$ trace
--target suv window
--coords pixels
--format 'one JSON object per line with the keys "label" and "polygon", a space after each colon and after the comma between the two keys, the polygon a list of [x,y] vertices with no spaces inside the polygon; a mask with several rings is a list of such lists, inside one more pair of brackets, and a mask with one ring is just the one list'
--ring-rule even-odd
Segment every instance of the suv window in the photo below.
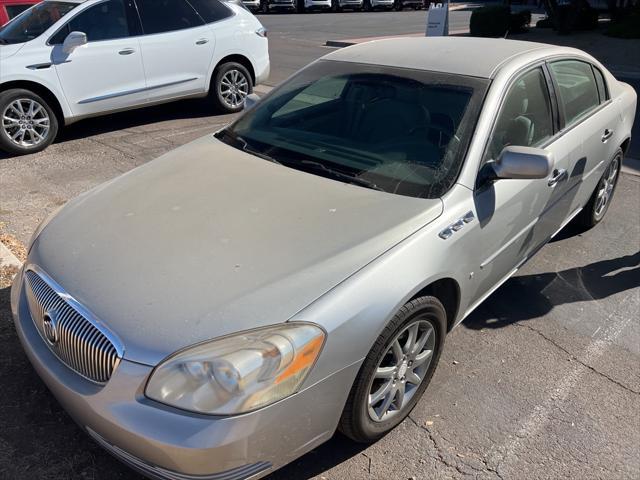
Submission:
{"label": "suv window", "polygon": [[206,23],[212,23],[232,16],[233,12],[218,0],[188,0],[189,2],[195,9]]}
{"label": "suv window", "polygon": [[591,110],[599,105],[599,97],[595,79],[591,65],[585,62],[574,60],[565,60],[551,63],[550,66],[551,73],[558,87],[560,104],[564,111],[565,125],[568,126],[574,123]]}
{"label": "suv window", "polygon": [[543,71],[538,67],[520,76],[509,88],[497,119],[484,160],[497,159],[504,147],[509,146],[538,146],[553,135],[553,125],[549,94]]}
{"label": "suv window", "polygon": [[184,0],[136,0],[141,18],[144,34],[154,34],[191,28],[203,25],[203,21],[191,5]]}
{"label": "suv window", "polygon": [[36,5],[27,12],[13,19],[0,29],[0,45],[5,44],[13,44],[27,42],[39,36],[54,25],[61,18],[79,5],[76,3],[53,1],[47,1]]}
{"label": "suv window", "polygon": [[139,33],[139,28],[136,21],[125,3],[125,0],[108,0],[108,1],[97,4],[81,12],[73,18],[60,30],[51,38],[50,44],[62,44],[70,32],[77,31],[85,33],[89,42],[117,39],[121,38],[125,38]]}
{"label": "suv window", "polygon": [[593,69],[595,76],[597,86],[600,99],[600,103],[604,102],[609,99],[604,77],[601,71],[597,68],[593,66]]}

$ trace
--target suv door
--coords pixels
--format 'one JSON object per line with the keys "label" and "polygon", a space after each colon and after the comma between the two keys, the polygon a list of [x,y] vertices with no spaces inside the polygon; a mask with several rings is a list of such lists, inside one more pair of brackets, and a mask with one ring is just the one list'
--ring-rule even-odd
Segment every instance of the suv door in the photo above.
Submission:
{"label": "suv door", "polygon": [[[143,104],[146,100],[146,83],[137,35],[140,33],[140,26],[132,0],[105,0],[79,12],[49,39],[49,43],[53,45],[52,60],[66,97],[74,116],[81,116]],[[77,48],[68,55],[63,52],[62,45],[68,34],[73,31],[86,33],[88,43]]]}
{"label": "suv door", "polygon": [[572,212],[576,213],[585,205],[595,188],[604,170],[616,152],[618,145],[615,141],[614,132],[618,118],[618,111],[610,99],[605,79],[601,72],[588,62],[575,59],[565,59],[549,63],[549,68],[558,96],[562,125],[561,133],[576,152],[575,156],[579,159],[576,163],[570,179],[571,186],[575,191],[572,196]]}
{"label": "suv door", "polygon": [[211,29],[187,0],[136,0],[144,33],[141,42],[145,73],[149,89],[149,100],[153,101],[206,92],[209,80],[208,74],[215,46],[215,37]]}
{"label": "suv door", "polygon": [[543,148],[552,152],[555,158],[554,171],[549,178],[529,180],[499,180],[487,183],[480,180],[474,196],[479,223],[473,247],[479,263],[474,274],[476,291],[472,298],[478,299],[490,292],[505,280],[549,238],[553,231],[552,221],[545,221],[546,215],[553,215],[554,209],[562,208],[567,183],[566,178],[571,158],[554,140],[556,125],[555,107],[551,100],[548,78],[542,66],[537,66],[519,75],[508,88],[488,142],[484,158],[485,163],[495,161],[505,146],[523,146]]}

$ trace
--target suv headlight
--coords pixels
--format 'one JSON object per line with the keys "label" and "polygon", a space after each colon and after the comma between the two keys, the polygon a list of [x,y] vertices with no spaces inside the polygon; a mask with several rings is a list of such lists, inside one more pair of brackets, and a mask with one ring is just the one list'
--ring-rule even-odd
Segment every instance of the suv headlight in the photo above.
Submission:
{"label": "suv headlight", "polygon": [[240,333],[196,345],[173,355],[157,366],[152,373],[146,387],[145,393],[150,399],[182,409],[206,414],[223,415],[240,414],[268,405],[295,393],[313,366],[324,344],[325,334],[320,327],[306,323],[285,323],[280,325]]}

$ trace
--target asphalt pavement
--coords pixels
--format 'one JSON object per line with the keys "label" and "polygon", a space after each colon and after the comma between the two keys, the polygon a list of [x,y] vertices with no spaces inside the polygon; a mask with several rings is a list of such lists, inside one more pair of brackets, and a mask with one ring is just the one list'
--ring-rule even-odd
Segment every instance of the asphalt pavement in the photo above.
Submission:
{"label": "asphalt pavement", "polygon": [[[338,434],[332,440],[270,476],[268,480],[345,479],[555,479],[559,478],[640,479],[640,177],[623,174],[607,217],[598,227],[583,233],[569,227],[450,334],[440,364],[426,395],[405,422],[373,446],[356,445]],[[70,127],[56,144],[40,154],[17,158],[0,157],[0,229],[26,243],[38,222],[71,197],[193,139],[209,133],[229,122],[233,117],[212,115],[205,101],[189,101],[83,121]],[[106,454],[77,427],[56,402],[33,371],[19,345],[9,316],[9,288],[0,286],[0,479],[45,479],[140,480],[139,476]],[[260,18],[269,29],[272,63],[271,85],[276,85],[302,66],[332,49],[323,46],[326,39],[404,33],[422,26],[426,12],[271,15]]]}

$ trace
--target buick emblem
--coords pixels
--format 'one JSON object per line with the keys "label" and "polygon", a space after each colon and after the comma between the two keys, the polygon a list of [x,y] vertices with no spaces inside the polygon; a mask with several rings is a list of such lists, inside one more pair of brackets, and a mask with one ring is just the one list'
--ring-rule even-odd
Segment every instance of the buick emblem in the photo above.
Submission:
{"label": "buick emblem", "polygon": [[55,344],[58,340],[57,321],[57,312],[53,311],[48,311],[44,313],[43,320],[43,332],[46,339],[51,345]]}

